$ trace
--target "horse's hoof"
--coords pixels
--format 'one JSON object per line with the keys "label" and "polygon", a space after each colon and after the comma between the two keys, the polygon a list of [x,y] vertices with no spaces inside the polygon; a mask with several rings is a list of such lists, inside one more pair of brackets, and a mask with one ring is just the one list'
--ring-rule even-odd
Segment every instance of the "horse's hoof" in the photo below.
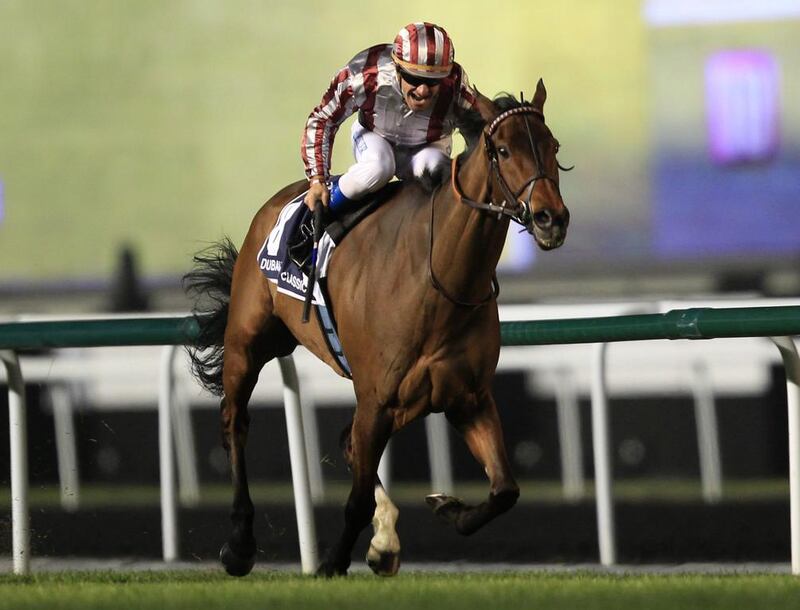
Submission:
{"label": "horse's hoof", "polygon": [[400,566],[400,556],[398,552],[380,552],[371,545],[366,556],[366,561],[368,565],[376,575],[388,577],[394,576],[398,573]]}
{"label": "horse's hoof", "polygon": [[458,498],[444,494],[432,494],[425,497],[425,500],[432,509],[435,515],[451,523],[455,523],[458,517],[465,508],[465,504]]}
{"label": "horse's hoof", "polygon": [[232,576],[240,577],[245,576],[251,572],[255,562],[255,553],[248,556],[239,555],[232,550],[227,541],[221,548],[219,557],[227,573]]}

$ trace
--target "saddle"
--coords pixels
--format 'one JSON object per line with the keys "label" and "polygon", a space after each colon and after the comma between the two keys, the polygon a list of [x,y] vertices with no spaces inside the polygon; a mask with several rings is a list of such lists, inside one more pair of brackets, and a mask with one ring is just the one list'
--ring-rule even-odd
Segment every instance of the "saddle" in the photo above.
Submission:
{"label": "saddle", "polygon": [[[330,218],[330,211],[326,208],[323,216],[325,225],[325,230],[335,245],[339,245],[349,231],[378,208],[402,186],[402,181],[395,181],[390,183],[375,193],[360,201],[360,205],[354,209],[347,211],[340,216]],[[308,209],[293,235],[289,236],[287,242],[288,257],[308,276],[311,271],[311,254],[313,246],[314,226],[313,214]]]}

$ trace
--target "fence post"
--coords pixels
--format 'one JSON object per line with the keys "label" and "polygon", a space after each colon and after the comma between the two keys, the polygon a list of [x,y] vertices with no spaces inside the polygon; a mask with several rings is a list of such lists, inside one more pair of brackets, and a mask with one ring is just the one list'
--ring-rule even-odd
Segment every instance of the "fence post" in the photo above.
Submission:
{"label": "fence post", "polygon": [[782,357],[786,374],[788,411],[790,507],[791,572],[795,575],[800,575],[800,359],[792,337],[785,336],[770,338],[778,348]]}
{"label": "fence post", "polygon": [[425,425],[430,468],[432,493],[439,493],[452,494],[454,489],[451,454],[448,432],[448,424],[443,413],[431,413],[425,419]]}
{"label": "fence post", "polygon": [[298,378],[293,358],[288,356],[278,359],[283,380],[284,390],[284,404],[290,457],[302,570],[305,574],[313,574],[318,566],[318,557],[313,507],[309,480],[307,456],[303,426]]}
{"label": "fence post", "polygon": [[581,419],[575,381],[573,372],[567,368],[559,368],[554,373],[554,389],[557,411],[557,422],[561,463],[562,483],[563,495],[566,501],[575,502],[581,500],[585,494],[585,480],[583,466],[583,457],[581,433]]}
{"label": "fence post", "polygon": [[605,566],[615,565],[616,561],[616,551],[614,513],[612,493],[612,478],[611,449],[606,381],[606,356],[608,344],[600,343],[594,346],[592,369],[592,382],[591,393],[595,483],[600,563]]}
{"label": "fence post", "polygon": [[75,512],[79,507],[80,479],[73,416],[73,388],[65,383],[56,383],[49,390],[54,421],[55,439],[59,474],[61,505],[63,509],[69,512]]}
{"label": "fence post", "polygon": [[[317,408],[310,391],[300,393],[300,402],[307,459],[312,502],[317,506],[325,500],[325,487],[320,453],[319,438],[319,430],[316,410]],[[299,375],[298,380],[299,386],[305,386],[307,391],[309,385]]]}
{"label": "fence post", "polygon": [[708,503],[718,503],[722,496],[722,469],[715,401],[708,368],[703,361],[695,361],[692,366],[692,388],[696,426],[700,472],[703,498]]}
{"label": "fence post", "polygon": [[173,448],[172,417],[171,402],[174,396],[174,373],[173,362],[178,346],[170,345],[162,348],[159,382],[158,416],[161,502],[162,530],[162,554],[165,562],[175,561],[178,557],[177,512],[177,504],[175,484],[175,460]]}
{"label": "fence post", "polygon": [[196,460],[196,452],[191,417],[191,412],[188,394],[174,373],[175,355],[179,349],[176,345],[175,352],[170,362],[173,377],[171,399],[170,403],[171,407],[172,427],[178,478],[178,494],[181,505],[186,506],[197,506],[200,499],[199,484]]}
{"label": "fence post", "polygon": [[25,388],[18,357],[14,351],[0,350],[0,356],[6,368],[9,388],[9,421],[10,443],[12,534],[13,573],[20,575],[30,574],[30,533],[28,499],[29,484],[28,479],[27,435],[25,395]]}

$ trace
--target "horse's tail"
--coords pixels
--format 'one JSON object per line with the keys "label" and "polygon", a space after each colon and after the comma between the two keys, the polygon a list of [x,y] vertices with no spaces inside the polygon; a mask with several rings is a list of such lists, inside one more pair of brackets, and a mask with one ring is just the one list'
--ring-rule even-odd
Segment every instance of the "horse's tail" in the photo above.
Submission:
{"label": "horse's tail", "polygon": [[228,314],[234,265],[238,256],[237,247],[226,237],[220,241],[200,251],[193,257],[194,265],[192,270],[183,277],[184,290],[194,302],[193,314],[200,327],[200,333],[195,345],[187,347],[193,374],[203,387],[213,394],[220,396],[223,394],[222,371],[223,367],[224,337]]}

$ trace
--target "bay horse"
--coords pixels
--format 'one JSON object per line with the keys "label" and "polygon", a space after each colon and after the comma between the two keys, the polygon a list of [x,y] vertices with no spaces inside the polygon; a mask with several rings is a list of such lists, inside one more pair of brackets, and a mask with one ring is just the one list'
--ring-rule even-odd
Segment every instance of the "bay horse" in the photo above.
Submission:
{"label": "bay horse", "polygon": [[[432,192],[417,181],[408,181],[353,230],[334,252],[328,275],[328,288],[344,353],[350,365],[357,404],[345,442],[345,458],[352,472],[352,487],[345,507],[343,532],[320,566],[318,575],[346,575],[357,538],[372,518],[375,531],[366,560],[377,574],[394,575],[399,567],[400,544],[393,527],[398,513],[376,476],[380,457],[391,435],[418,418],[442,411],[487,473],[490,486],[487,500],[473,507],[441,493],[426,498],[432,509],[463,534],[471,534],[515,504],[520,492],[510,469],[491,385],[499,356],[500,338],[495,272],[511,219],[522,225],[545,251],[562,245],[570,217],[559,190],[558,143],[544,122],[545,86],[540,79],[531,102],[519,102],[509,95],[492,100],[479,95],[477,107],[459,128],[467,143],[466,151],[453,161],[451,177]],[[302,301],[279,293],[260,271],[255,258],[284,205],[308,188],[305,180],[287,186],[264,204],[255,216],[238,254],[228,239],[195,257],[196,268],[186,276],[187,286],[196,296],[202,337],[191,353],[195,374],[205,387],[221,396],[222,442],[228,453],[234,490],[231,535],[219,554],[228,573],[242,577],[251,571],[257,549],[253,531],[254,508],[248,488],[244,450],[249,426],[248,402],[262,367],[269,359],[289,355],[300,343],[342,375],[341,369],[329,352],[319,324],[301,324]]]}

